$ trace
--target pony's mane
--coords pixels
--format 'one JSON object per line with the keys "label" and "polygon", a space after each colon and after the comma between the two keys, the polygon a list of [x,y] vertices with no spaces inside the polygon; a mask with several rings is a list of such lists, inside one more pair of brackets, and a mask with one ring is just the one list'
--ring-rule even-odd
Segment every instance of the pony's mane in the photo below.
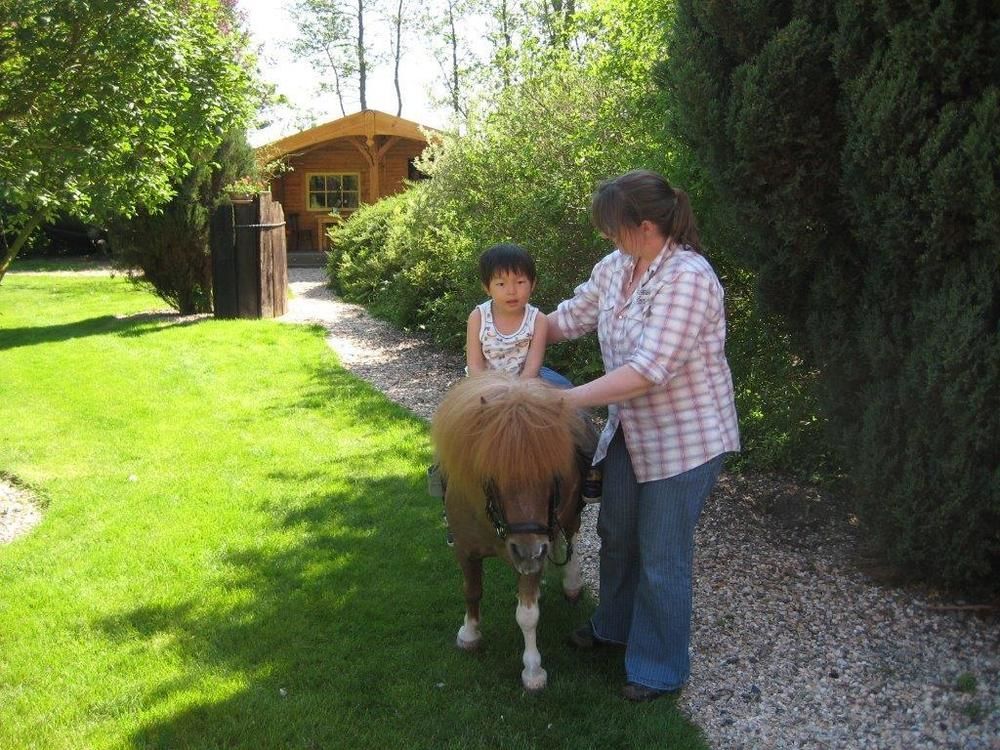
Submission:
{"label": "pony's mane", "polygon": [[536,379],[523,379],[500,373],[491,372],[465,378],[449,390],[433,418],[431,431],[443,472],[450,484],[454,483],[469,492],[480,490],[485,479],[491,479],[501,487],[515,487],[549,483],[554,476],[568,477],[575,468],[575,446],[582,443],[585,430],[583,421],[577,412],[566,404],[558,390]]}

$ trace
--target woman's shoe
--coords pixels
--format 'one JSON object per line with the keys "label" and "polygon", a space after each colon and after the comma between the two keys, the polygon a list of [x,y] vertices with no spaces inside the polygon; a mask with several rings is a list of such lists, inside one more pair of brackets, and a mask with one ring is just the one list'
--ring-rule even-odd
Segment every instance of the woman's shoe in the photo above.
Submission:
{"label": "woman's shoe", "polygon": [[580,650],[591,650],[602,647],[617,648],[623,648],[625,644],[620,644],[616,642],[603,640],[597,637],[594,633],[592,625],[589,621],[588,623],[571,632],[568,638],[569,645]]}
{"label": "woman's shoe", "polygon": [[678,692],[677,690],[669,690],[657,689],[638,684],[639,683],[627,682],[622,689],[622,694],[624,698],[632,702],[648,702],[664,696],[674,694]]}

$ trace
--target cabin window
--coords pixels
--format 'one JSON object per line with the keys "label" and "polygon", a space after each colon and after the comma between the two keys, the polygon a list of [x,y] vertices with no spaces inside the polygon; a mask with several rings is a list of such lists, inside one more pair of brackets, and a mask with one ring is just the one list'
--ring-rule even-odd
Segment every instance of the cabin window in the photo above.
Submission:
{"label": "cabin window", "polygon": [[338,211],[342,209],[352,210],[358,208],[360,193],[360,175],[355,173],[325,173],[323,174],[308,174],[307,179],[308,190],[307,203],[309,211]]}

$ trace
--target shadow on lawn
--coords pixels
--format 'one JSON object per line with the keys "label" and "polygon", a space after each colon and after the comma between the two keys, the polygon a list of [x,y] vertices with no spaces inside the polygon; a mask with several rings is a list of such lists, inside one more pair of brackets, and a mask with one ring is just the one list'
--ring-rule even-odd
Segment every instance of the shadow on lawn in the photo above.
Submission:
{"label": "shadow on lawn", "polygon": [[175,313],[162,312],[160,313],[140,313],[128,316],[106,315],[88,319],[53,325],[10,328],[0,328],[0,351],[39,344],[59,342],[91,336],[112,334],[127,337],[136,337],[175,327],[192,325],[203,320],[205,316],[181,316]]}
{"label": "shadow on lawn", "polygon": [[[419,599],[422,589],[413,579],[435,580],[427,566],[442,568],[444,561],[430,562],[424,539],[414,540],[413,529],[432,524],[432,514],[415,501],[412,481],[388,477],[362,486],[342,487],[306,498],[287,510],[272,508],[277,532],[294,529],[301,542],[291,546],[251,544],[224,552],[216,562],[216,605],[193,600],[164,607],[143,606],[101,624],[115,641],[175,644],[184,666],[185,681],[158,686],[145,696],[145,703],[185,703],[182,694],[204,680],[241,681],[246,686],[224,701],[184,708],[174,715],[141,729],[133,738],[135,747],[338,747],[353,725],[374,712],[392,714],[392,699],[381,696],[381,685],[397,685],[397,671],[412,658],[411,641],[439,642],[446,631],[426,619],[428,603]],[[278,476],[304,486],[311,478]],[[403,498],[387,505],[381,498]]]}

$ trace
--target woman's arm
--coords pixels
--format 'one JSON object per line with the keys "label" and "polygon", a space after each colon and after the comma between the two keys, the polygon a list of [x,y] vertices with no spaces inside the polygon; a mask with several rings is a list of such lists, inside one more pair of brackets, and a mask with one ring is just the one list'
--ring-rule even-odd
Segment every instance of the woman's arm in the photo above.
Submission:
{"label": "woman's arm", "polygon": [[566,339],[565,335],[561,330],[555,318],[554,313],[549,313],[549,317],[540,312],[536,324],[536,331],[538,322],[544,319],[546,323],[545,327],[546,331],[546,344],[552,344],[557,343]]}
{"label": "woman's arm", "polygon": [[469,375],[485,372],[488,368],[479,339],[479,334],[481,326],[481,315],[479,309],[475,307],[468,318],[466,344],[466,360]]}
{"label": "woman's arm", "polygon": [[544,358],[548,326],[546,316],[540,312],[536,314],[533,335],[529,347],[525,364],[522,370],[521,377],[526,378],[532,378],[537,377]]}
{"label": "woman's arm", "polygon": [[597,329],[601,291],[607,284],[611,271],[612,256],[608,255],[594,267],[588,280],[576,287],[573,297],[560,303],[556,310],[547,314],[548,328],[547,343],[555,343],[568,339],[575,339]]}
{"label": "woman's arm", "polygon": [[580,408],[605,405],[625,401],[645,393],[654,386],[653,382],[628,365],[624,365],[584,385],[565,390],[563,394],[571,405]]}

